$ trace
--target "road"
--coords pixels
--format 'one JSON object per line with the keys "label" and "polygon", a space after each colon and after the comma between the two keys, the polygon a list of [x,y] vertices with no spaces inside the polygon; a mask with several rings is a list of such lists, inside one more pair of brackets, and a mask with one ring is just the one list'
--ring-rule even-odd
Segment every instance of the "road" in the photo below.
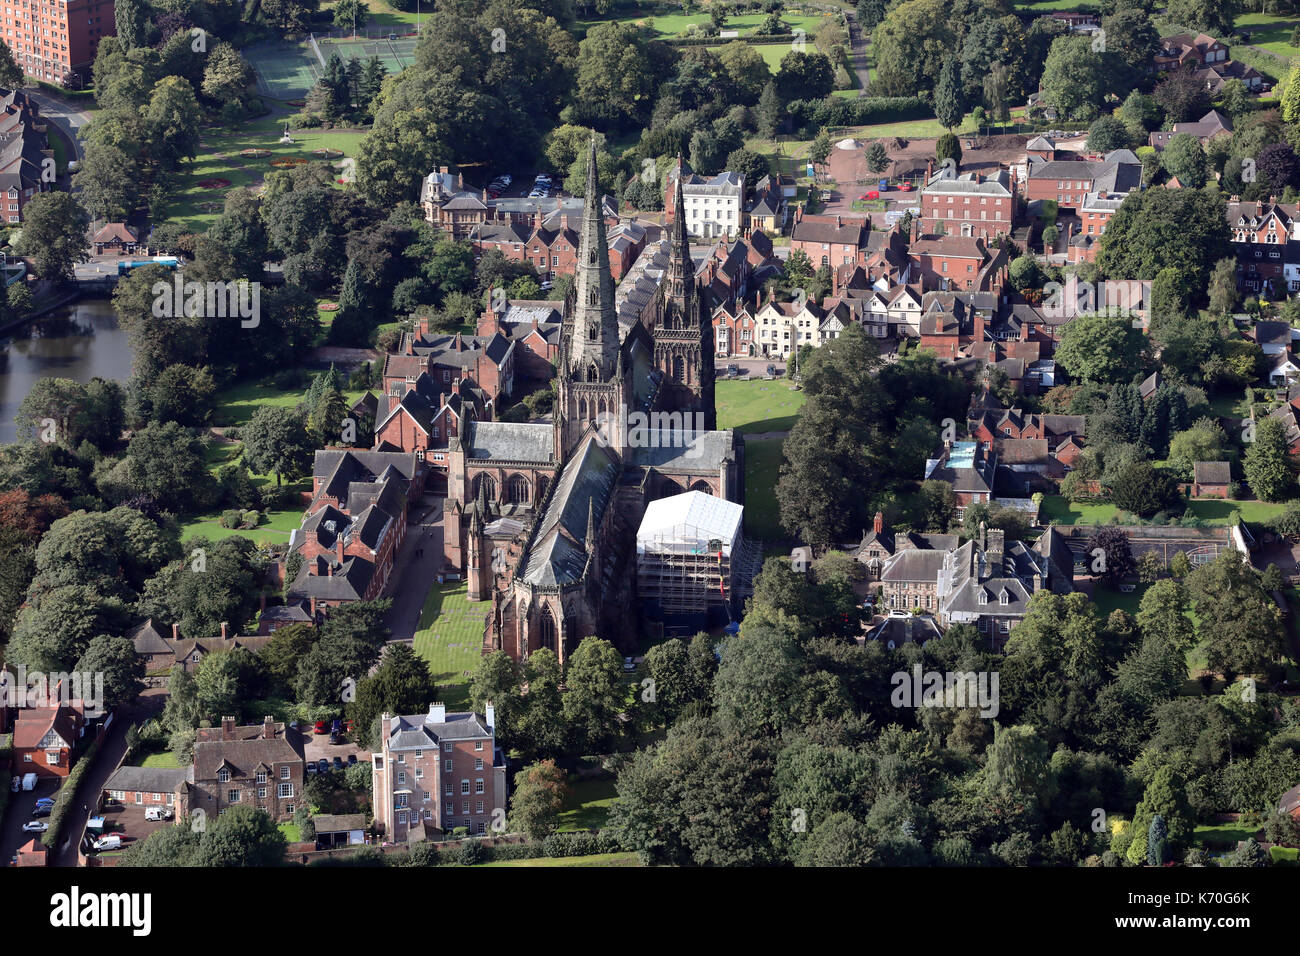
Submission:
{"label": "road", "polygon": [[852,9],[845,9],[845,15],[850,43],[850,51],[849,55],[850,65],[857,77],[860,98],[869,95],[870,74],[866,54],[866,44],[863,38],[861,29],[856,17],[856,12]]}
{"label": "road", "polygon": [[442,566],[442,499],[426,496],[420,506],[427,508],[411,525],[399,553],[396,557],[397,578],[391,589],[393,604],[388,617],[392,643],[412,643],[426,598]]}
{"label": "road", "polygon": [[84,155],[80,140],[81,129],[91,120],[91,114],[65,100],[54,96],[47,92],[35,92],[27,88],[24,92],[40,107],[42,116],[50,120],[65,136],[72,144],[75,159],[79,161]]}

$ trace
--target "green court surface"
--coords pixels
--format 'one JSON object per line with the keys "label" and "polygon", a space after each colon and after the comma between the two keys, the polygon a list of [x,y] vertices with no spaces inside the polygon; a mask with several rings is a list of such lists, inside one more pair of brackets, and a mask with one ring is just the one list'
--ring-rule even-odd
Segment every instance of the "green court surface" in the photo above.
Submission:
{"label": "green court surface", "polygon": [[413,63],[416,41],[416,36],[395,35],[395,39],[388,36],[364,36],[331,38],[316,37],[323,56],[327,59],[336,52],[345,63],[354,56],[364,63],[372,57],[378,57],[390,74],[400,72]]}
{"label": "green court surface", "polygon": [[267,43],[242,50],[244,56],[252,66],[256,75],[259,92],[268,97],[284,100],[302,99],[321,76],[320,64],[309,43]]}

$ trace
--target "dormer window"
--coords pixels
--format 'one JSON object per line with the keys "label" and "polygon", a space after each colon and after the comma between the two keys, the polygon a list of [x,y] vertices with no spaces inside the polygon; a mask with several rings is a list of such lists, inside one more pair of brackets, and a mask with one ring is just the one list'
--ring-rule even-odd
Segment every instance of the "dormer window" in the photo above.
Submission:
{"label": "dormer window", "polygon": [[229,781],[231,776],[229,770],[224,768],[218,770],[217,777],[218,781],[224,783]]}
{"label": "dormer window", "polygon": [[999,595],[999,604],[1006,607],[1009,603],[1009,592],[1004,588]]}
{"label": "dormer window", "polygon": [[981,605],[987,605],[988,601],[988,596],[987,592],[981,589],[978,595],[978,603]]}

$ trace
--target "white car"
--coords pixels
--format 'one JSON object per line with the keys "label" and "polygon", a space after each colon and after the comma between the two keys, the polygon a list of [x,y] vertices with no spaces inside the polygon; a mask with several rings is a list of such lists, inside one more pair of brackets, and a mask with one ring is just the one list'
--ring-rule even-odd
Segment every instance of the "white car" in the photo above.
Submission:
{"label": "white car", "polygon": [[48,830],[48,825],[45,821],[34,820],[22,825],[22,831],[32,833],[40,833]]}
{"label": "white car", "polygon": [[630,672],[636,670],[636,665],[632,657],[625,657],[623,661],[623,668],[625,672]]}
{"label": "white car", "polygon": [[896,609],[891,609],[888,614],[888,617],[893,618],[906,618],[911,616],[910,612],[906,610]]}
{"label": "white car", "polygon": [[494,182],[498,182],[508,187],[513,181],[512,177],[508,174],[503,174],[494,180]]}

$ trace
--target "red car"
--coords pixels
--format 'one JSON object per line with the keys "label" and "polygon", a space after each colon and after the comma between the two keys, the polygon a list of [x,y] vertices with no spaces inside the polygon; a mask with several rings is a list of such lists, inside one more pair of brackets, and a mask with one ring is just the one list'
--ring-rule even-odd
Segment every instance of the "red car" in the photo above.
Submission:
{"label": "red car", "polygon": [[329,726],[327,722],[323,720],[317,720],[314,725],[314,733],[318,735],[322,735],[328,732]]}
{"label": "red car", "polygon": [[880,198],[880,194],[878,190],[872,190],[863,194],[860,198],[860,200],[877,200]]}
{"label": "red car", "polygon": [[900,191],[905,192],[909,192],[914,189],[913,185],[909,182],[903,182],[897,187]]}

